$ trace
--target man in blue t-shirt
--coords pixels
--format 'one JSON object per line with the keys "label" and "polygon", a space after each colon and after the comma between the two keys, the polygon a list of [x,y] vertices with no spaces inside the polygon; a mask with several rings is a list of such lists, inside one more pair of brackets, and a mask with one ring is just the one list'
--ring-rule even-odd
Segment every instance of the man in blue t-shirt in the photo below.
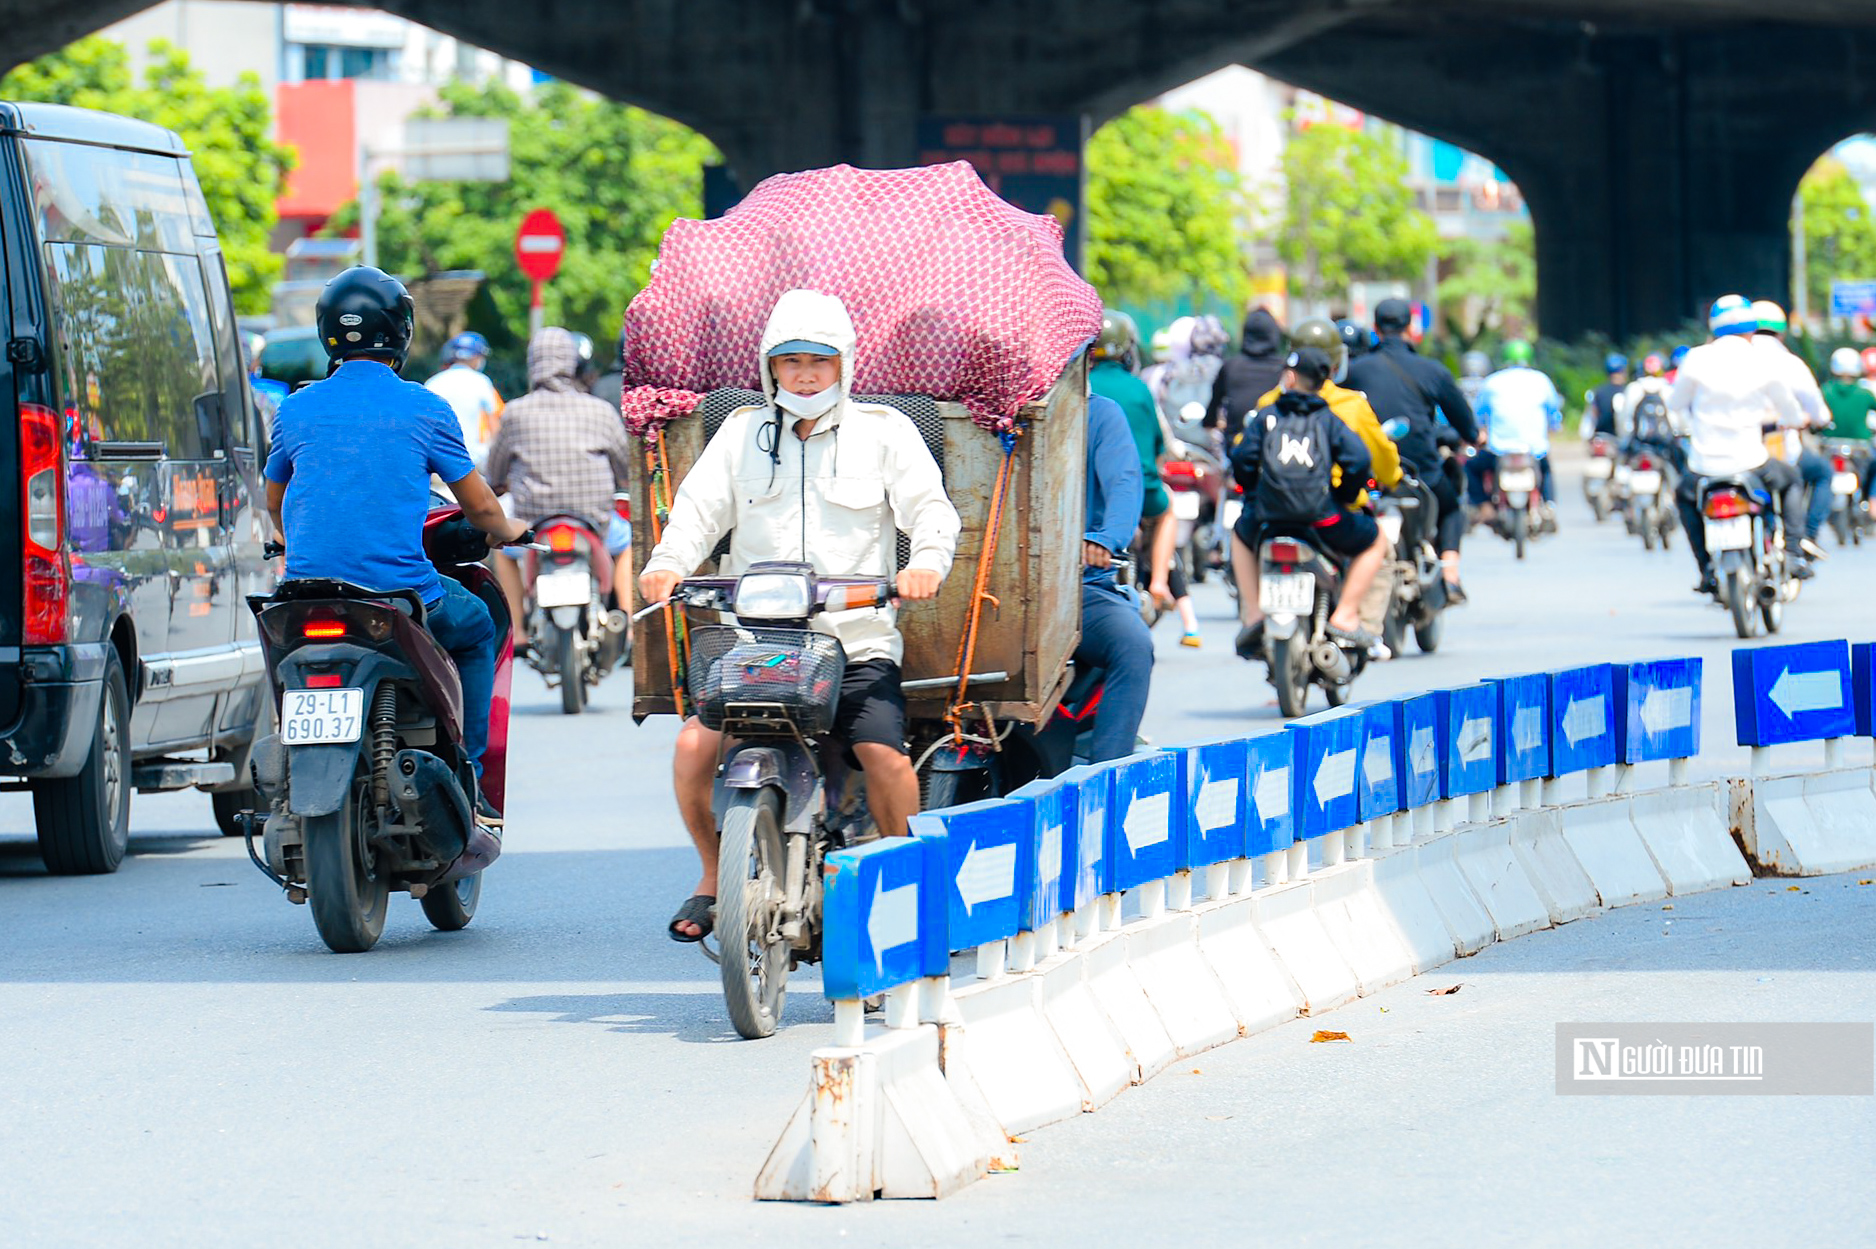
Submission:
{"label": "man in blue t-shirt", "polygon": [[1138,455],[1126,416],[1117,402],[1093,393],[1088,402],[1087,470],[1081,638],[1074,657],[1077,664],[1099,666],[1105,673],[1104,691],[1096,713],[1090,745],[1090,763],[1133,754],[1146,705],[1154,660],[1153,644],[1135,599],[1118,586],[1112,559],[1127,550],[1140,521],[1143,495]]}
{"label": "man in blue t-shirt", "polygon": [[[284,579],[331,578],[376,590],[413,590],[425,601],[428,629],[451,655],[461,676],[464,712],[464,751],[480,775],[494,682],[498,630],[485,603],[453,578],[441,578],[422,548],[422,528],[430,506],[431,473],[447,483],[469,521],[486,534],[492,547],[522,540],[529,526],[508,517],[469,457],[455,413],[445,401],[421,386],[398,378],[415,327],[412,300],[400,282],[376,269],[357,266],[331,279],[320,298],[315,320],[334,369],[326,379],[287,396],[275,418],[271,451],[266,466],[269,511],[287,549]],[[498,817],[484,798],[478,800],[480,815]]]}

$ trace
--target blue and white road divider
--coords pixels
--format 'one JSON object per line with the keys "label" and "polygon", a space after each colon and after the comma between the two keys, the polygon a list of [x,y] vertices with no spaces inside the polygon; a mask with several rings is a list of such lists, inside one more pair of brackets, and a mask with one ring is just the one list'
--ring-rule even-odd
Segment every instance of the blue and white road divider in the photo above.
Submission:
{"label": "blue and white road divider", "polygon": [[[836,1012],[836,1048],[816,1052],[812,1087],[758,1182],[758,1196],[835,1201],[945,1193],[993,1166],[1011,1166],[1011,1135],[1095,1107],[1178,1058],[1302,1013],[1315,1013],[1512,936],[1630,902],[1745,882],[1752,873],[1732,830],[1765,872],[1814,872],[1876,863],[1876,795],[1869,767],[1842,768],[1845,737],[1871,734],[1876,713],[1876,647],[1838,642],[1742,649],[1733,660],[1738,741],[1753,748],[1753,775],[1691,784],[1687,761],[1701,749],[1702,663],[1690,657],[1532,673],[1334,710],[1252,737],[1192,742],[1067,772],[1003,798],[915,816],[912,837],[833,852],[826,866],[824,981]],[[1827,770],[1772,777],[1769,749],[1823,740]],[[861,998],[885,994],[884,1029],[862,1026]],[[1666,784],[1638,779],[1665,763]]]}

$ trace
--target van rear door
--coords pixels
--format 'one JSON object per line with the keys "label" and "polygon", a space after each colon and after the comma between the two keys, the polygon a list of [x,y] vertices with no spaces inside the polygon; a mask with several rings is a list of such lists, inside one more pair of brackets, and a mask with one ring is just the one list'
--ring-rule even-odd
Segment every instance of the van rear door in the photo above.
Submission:
{"label": "van rear door", "polygon": [[12,725],[19,712],[22,591],[20,532],[23,497],[18,465],[19,437],[18,415],[26,387],[44,382],[20,377],[15,358],[29,355],[28,343],[37,344],[30,310],[38,304],[26,282],[31,270],[31,218],[26,208],[17,147],[11,138],[0,134],[0,337],[6,345],[0,356],[0,434],[0,726]]}

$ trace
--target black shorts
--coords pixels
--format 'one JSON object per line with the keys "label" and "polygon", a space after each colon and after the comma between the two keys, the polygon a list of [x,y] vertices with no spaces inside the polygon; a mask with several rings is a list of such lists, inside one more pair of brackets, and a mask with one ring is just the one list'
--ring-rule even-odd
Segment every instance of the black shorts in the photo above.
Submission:
{"label": "black shorts", "polygon": [[874,659],[847,664],[833,727],[833,736],[849,747],[847,755],[850,765],[859,766],[849,748],[858,743],[873,743],[887,746],[906,754],[906,701],[902,687],[901,666],[890,660]]}
{"label": "black shorts", "polygon": [[1342,510],[1335,523],[1327,525],[1263,525],[1253,520],[1247,525],[1242,515],[1233,531],[1254,553],[1269,532],[1308,533],[1327,550],[1348,559],[1352,559],[1371,548],[1380,535],[1378,524],[1369,512]]}

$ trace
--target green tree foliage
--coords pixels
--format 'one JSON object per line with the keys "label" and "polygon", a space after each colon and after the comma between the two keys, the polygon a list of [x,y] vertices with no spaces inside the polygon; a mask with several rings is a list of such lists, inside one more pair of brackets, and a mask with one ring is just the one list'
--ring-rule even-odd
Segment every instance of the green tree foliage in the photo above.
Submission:
{"label": "green tree foliage", "polygon": [[1197,303],[1210,296],[1241,307],[1250,287],[1241,245],[1242,187],[1234,153],[1213,118],[1199,111],[1176,113],[1140,105],[1108,123],[1093,135],[1086,150],[1088,277],[1110,303],[1148,304],[1188,297]]}
{"label": "green tree foliage", "polygon": [[1829,309],[1830,284],[1836,280],[1876,279],[1876,220],[1859,184],[1840,161],[1828,157],[1818,161],[1801,182],[1807,272],[1806,277],[1811,309],[1821,313]]}
{"label": "green tree foliage", "polygon": [[1461,237],[1446,241],[1440,250],[1449,274],[1438,284],[1437,299],[1449,333],[1467,350],[1484,333],[1494,330],[1507,337],[1533,337],[1536,276],[1533,229],[1529,221],[1514,222],[1502,239],[1489,241]]}
{"label": "green tree foliage", "polygon": [[1291,294],[1314,302],[1344,299],[1352,281],[1402,279],[1418,276],[1435,253],[1439,241],[1431,217],[1414,206],[1404,157],[1384,138],[1336,126],[1316,125],[1291,137],[1280,163],[1288,195],[1275,238],[1277,252],[1288,268]]}
{"label": "green tree foliage", "polygon": [[140,84],[134,81],[124,45],[99,36],[88,36],[55,53],[14,69],[0,80],[0,98],[58,103],[132,116],[177,132],[190,152],[225,253],[231,288],[238,308],[243,312],[263,311],[269,306],[271,287],[281,271],[282,259],[268,250],[269,234],[276,221],[275,205],[286,171],[293,166],[292,151],[273,142],[270,100],[256,75],[244,73],[232,88],[209,87],[183,51],[160,39],[149,46],[151,61]]}
{"label": "green tree foliage", "polygon": [[[513,242],[521,220],[531,209],[550,208],[556,213],[568,237],[562,265],[543,293],[545,320],[592,335],[600,358],[609,357],[628,302],[647,280],[662,234],[675,217],[701,215],[702,166],[716,156],[709,141],[679,123],[557,83],[547,83],[525,97],[496,81],[485,85],[451,84],[442,89],[442,115],[509,119],[512,176],[507,183],[447,182],[410,183],[389,172],[380,179],[379,254],[383,268],[408,275],[451,269],[477,269],[489,275],[484,298],[471,305],[470,322],[498,348],[519,346],[526,332],[531,283],[515,263]],[[358,221],[354,204],[330,222],[328,233],[348,232]]]}

